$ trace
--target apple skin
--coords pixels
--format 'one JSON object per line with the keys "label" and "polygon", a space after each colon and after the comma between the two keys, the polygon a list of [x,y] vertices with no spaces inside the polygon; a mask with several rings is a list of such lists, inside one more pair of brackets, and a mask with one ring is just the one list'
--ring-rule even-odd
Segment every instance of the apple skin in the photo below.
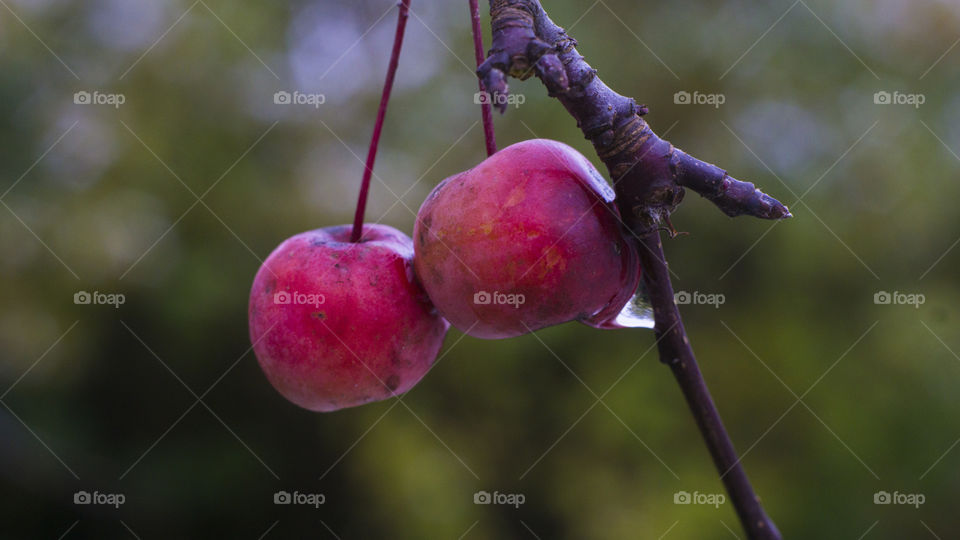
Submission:
{"label": "apple skin", "polygon": [[438,314],[415,277],[412,266],[413,248],[411,238],[387,225],[364,225],[360,243],[349,243],[351,227],[346,225],[324,228],[295,235],[278,246],[264,262],[254,279],[249,302],[249,333],[257,359],[271,384],[288,400],[311,411],[331,411],[389,398],[406,392],[426,374],[437,357],[449,324]]}
{"label": "apple skin", "polygon": [[616,328],[615,317],[636,291],[640,276],[639,260],[635,246],[622,229],[612,189],[584,156],[565,144],[543,138],[516,143],[494,154],[474,168],[445,179],[428,196],[419,211],[414,233],[415,247],[414,268],[436,308],[455,327],[472,336],[493,339],[516,336],[574,319],[599,328]]}

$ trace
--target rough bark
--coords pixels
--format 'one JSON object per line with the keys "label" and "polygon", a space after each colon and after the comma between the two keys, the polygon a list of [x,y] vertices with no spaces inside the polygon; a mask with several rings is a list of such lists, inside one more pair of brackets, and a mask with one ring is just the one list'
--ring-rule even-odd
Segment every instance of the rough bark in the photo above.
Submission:
{"label": "rough bark", "polygon": [[490,0],[493,40],[487,59],[478,69],[478,74],[502,113],[507,106],[507,75],[522,80],[535,75],[543,82],[551,96],[557,98],[574,118],[609,170],[618,193],[618,203],[625,218],[639,236],[669,223],[669,215],[681,201],[686,187],[709,199],[730,217],[744,214],[767,219],[783,219],[791,216],[786,206],[755,188],[752,183],[736,180],[720,168],[691,156],[656,135],[642,117],[647,111],[646,106],[638,106],[634,99],[620,95],[605,85],[596,72],[575,49],[576,41],[550,19],[537,0]]}

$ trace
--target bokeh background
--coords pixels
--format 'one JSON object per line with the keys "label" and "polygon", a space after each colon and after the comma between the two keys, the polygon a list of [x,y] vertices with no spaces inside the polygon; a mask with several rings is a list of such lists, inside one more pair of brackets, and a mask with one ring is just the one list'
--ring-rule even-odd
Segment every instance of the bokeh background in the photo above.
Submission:
{"label": "bokeh background", "polygon": [[[395,0],[241,3],[218,0],[1,0],[0,5],[0,524],[3,538],[324,538],[743,538],[731,505],[674,504],[678,494],[722,494],[722,486],[669,369],[658,362],[650,330],[603,332],[572,323],[507,341],[480,341],[451,330],[438,365],[403,399],[326,414],[309,413],[286,402],[268,385],[249,349],[246,306],[250,283],[261,261],[282,239],[301,231],[350,221],[396,21]],[[678,291],[723,296],[723,304],[680,306],[702,369],[754,485],[787,538],[960,538],[960,424],[956,389],[960,382],[958,156],[960,152],[960,4],[949,0],[660,2],[545,0],[547,9],[609,85],[649,106],[652,126],[676,145],[755,183],[790,206],[796,218],[779,224],[726,216],[691,192],[673,220],[686,236],[665,242]],[[414,1],[367,216],[411,233],[418,205],[436,183],[484,158],[466,2]],[[510,83],[525,101],[495,120],[500,146],[537,136],[563,140],[599,163],[569,115],[534,81]],[[324,495],[323,506],[273,504],[277,491]],[[524,496],[521,506],[473,504],[479,490]],[[79,291],[125,295],[120,306],[75,304]],[[273,103],[277,91],[324,95],[320,106]],[[120,506],[74,504],[80,492],[123,495]],[[721,106],[674,103],[680,91],[724,96]],[[95,93],[123,104],[75,103],[75,92]],[[875,504],[884,494],[923,504]]]}

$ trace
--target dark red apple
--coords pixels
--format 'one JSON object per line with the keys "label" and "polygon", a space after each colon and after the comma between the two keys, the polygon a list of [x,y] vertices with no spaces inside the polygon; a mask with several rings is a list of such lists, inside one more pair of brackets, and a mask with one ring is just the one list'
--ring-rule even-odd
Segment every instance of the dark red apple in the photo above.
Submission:
{"label": "dark red apple", "polygon": [[284,241],[264,262],[254,280],[249,302],[249,329],[256,356],[270,383],[289,401],[312,411],[331,411],[384,399],[406,392],[420,380],[434,363],[449,325],[435,310],[415,277],[411,262],[414,254],[411,238],[385,225],[364,225],[361,242],[349,243],[351,226],[336,226],[298,234]]}
{"label": "dark red apple", "polygon": [[432,191],[420,209],[414,233],[415,251],[414,265],[421,282],[440,313],[458,329],[480,338],[505,338],[576,319],[601,328],[618,327],[614,320],[635,291],[641,274],[635,245],[624,235],[611,188],[583,154],[560,142],[536,138],[504,148],[472,169],[445,179]]}

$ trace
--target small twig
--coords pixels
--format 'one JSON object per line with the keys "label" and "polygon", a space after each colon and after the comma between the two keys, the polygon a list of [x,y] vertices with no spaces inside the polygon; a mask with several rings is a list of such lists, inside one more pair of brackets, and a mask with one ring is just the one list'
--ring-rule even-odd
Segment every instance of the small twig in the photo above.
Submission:
{"label": "small twig", "polygon": [[395,34],[395,38],[373,132],[368,151],[351,234],[351,242],[358,242],[361,238],[365,211],[373,169],[386,112],[396,72],[411,0],[401,0],[399,7],[398,20]]}
{"label": "small twig", "polygon": [[[478,3],[478,0],[469,0],[469,7],[471,14],[472,32],[473,36],[475,57],[478,68],[484,61],[483,41]],[[485,99],[480,102],[481,108],[481,113],[486,149],[488,157],[495,153],[497,149],[493,124],[492,109],[489,99]],[[482,80],[478,79],[478,86],[480,94],[489,98],[490,95],[486,93],[486,89]]]}

